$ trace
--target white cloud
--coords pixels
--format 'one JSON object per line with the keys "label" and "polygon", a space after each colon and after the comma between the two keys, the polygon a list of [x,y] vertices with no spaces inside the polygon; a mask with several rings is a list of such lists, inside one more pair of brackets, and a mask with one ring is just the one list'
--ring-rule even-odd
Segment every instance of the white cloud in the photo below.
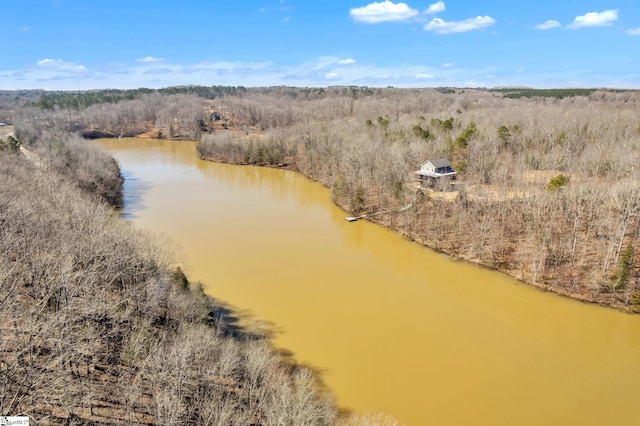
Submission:
{"label": "white cloud", "polygon": [[286,17],[285,17],[280,21],[284,23],[285,23],[289,22],[291,18],[288,16]]}
{"label": "white cloud", "polygon": [[583,87],[638,88],[638,73],[633,70],[625,74],[601,74],[575,69],[565,69],[541,73],[523,68],[513,69],[513,73],[502,74],[496,69],[483,67],[480,63],[462,68],[460,64],[442,64],[434,68],[419,64],[406,63],[393,65],[357,62],[346,66],[338,65],[338,61],[346,59],[336,56],[314,58],[307,62],[286,65],[270,62],[243,62],[219,61],[188,63],[173,63],[165,61],[160,63],[102,63],[84,67],[76,63],[53,59],[43,59],[40,63],[17,69],[0,68],[0,90],[31,89],[64,90],[86,90],[110,88],[126,89],[144,87],[154,88],[185,85],[210,85],[212,81],[222,85],[254,87],[269,86],[326,87],[334,84],[379,87],[435,87],[506,86],[527,85],[535,87],[564,87],[570,84],[568,76],[579,78]]}
{"label": "white cloud", "polygon": [[450,62],[445,62],[447,63],[443,63],[441,66],[445,68],[450,68],[454,66],[454,63]]}
{"label": "white cloud", "polygon": [[533,28],[540,30],[546,30],[559,27],[562,25],[557,21],[555,20],[548,20],[545,22],[537,25]]}
{"label": "white cloud", "polygon": [[37,67],[43,69],[61,72],[79,73],[86,72],[87,68],[82,65],[57,59],[52,59],[46,58],[37,62]]}
{"label": "white cloud", "polygon": [[575,29],[585,27],[593,27],[608,26],[618,19],[618,10],[612,9],[601,12],[590,12],[585,14],[581,16],[577,16],[572,23],[567,27]]}
{"label": "white cloud", "polygon": [[495,24],[495,19],[489,16],[476,16],[478,17],[466,19],[462,21],[453,21],[447,22],[440,18],[434,18],[429,23],[424,26],[424,30],[435,32],[439,34],[458,33],[470,31],[485,28]]}
{"label": "white cloud", "polygon": [[160,62],[164,60],[163,58],[159,58],[150,56],[146,56],[146,57],[136,59],[136,61],[146,63],[151,63]]}
{"label": "white cloud", "polygon": [[636,36],[640,35],[640,27],[633,29],[629,29],[624,32],[628,35]]}
{"label": "white cloud", "polygon": [[20,32],[29,32],[32,28],[29,26],[24,26],[20,28]]}
{"label": "white cloud", "polygon": [[338,59],[337,64],[342,65],[351,65],[356,63],[356,60],[352,58],[348,58],[346,59],[339,60]]}
{"label": "white cloud", "polygon": [[305,68],[316,71],[324,70],[329,71],[333,66],[337,64],[341,64],[341,61],[345,61],[349,61],[350,58],[345,59],[341,60],[337,57],[331,56],[322,56],[314,59],[304,64]]}
{"label": "white cloud", "polygon": [[486,84],[482,82],[472,80],[468,80],[463,84],[467,87],[478,88],[487,86],[486,85]]}
{"label": "white cloud", "polygon": [[381,2],[375,2],[362,7],[354,8],[350,9],[350,15],[354,21],[367,23],[371,24],[383,22],[404,21],[414,17],[420,13],[416,10],[411,8],[405,3],[394,3],[388,0]]}
{"label": "white cloud", "polygon": [[439,1],[435,3],[430,5],[427,10],[425,10],[424,14],[434,14],[445,11],[445,4],[443,1]]}

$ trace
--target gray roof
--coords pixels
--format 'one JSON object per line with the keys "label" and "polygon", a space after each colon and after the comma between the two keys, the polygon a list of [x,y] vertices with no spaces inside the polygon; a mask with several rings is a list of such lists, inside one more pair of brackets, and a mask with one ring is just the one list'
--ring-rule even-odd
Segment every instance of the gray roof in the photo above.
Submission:
{"label": "gray roof", "polygon": [[450,161],[445,158],[441,158],[439,159],[428,160],[422,163],[421,166],[429,162],[436,168],[445,167],[451,167],[452,165]]}

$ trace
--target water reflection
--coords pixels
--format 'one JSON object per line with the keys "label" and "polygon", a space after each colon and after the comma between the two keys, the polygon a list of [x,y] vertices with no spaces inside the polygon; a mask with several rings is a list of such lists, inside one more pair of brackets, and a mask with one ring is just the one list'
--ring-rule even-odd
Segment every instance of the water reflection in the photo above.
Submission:
{"label": "water reflection", "polygon": [[126,219],[132,219],[136,217],[136,212],[144,209],[147,207],[144,203],[144,195],[152,186],[150,182],[139,178],[132,172],[127,170],[123,170],[122,175],[124,179],[123,190],[123,205],[120,211],[122,217]]}

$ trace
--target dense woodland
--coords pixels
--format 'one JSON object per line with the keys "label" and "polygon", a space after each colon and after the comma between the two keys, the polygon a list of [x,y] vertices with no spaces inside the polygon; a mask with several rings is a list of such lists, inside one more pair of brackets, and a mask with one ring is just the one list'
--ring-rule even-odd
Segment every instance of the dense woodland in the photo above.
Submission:
{"label": "dense woodland", "polygon": [[[336,87],[317,89],[275,87],[217,90],[215,97],[205,91],[192,89],[190,94],[137,93],[135,99],[95,104],[87,108],[37,108],[37,98],[13,112],[17,134],[23,143],[50,138],[51,134],[75,132],[88,136],[137,136],[200,140],[198,151],[202,158],[239,164],[253,164],[294,169],[328,186],[336,203],[352,214],[397,210],[410,204],[402,213],[374,216],[373,220],[401,232],[409,238],[462,259],[496,268],[537,286],[585,300],[633,311],[640,302],[640,285],[638,253],[640,229],[640,92],[585,89],[536,90],[523,88],[484,90],[443,88],[437,89],[373,89],[365,87]],[[457,181],[417,190],[413,174],[424,160],[447,157],[458,172]]]}
{"label": "dense woodland", "polygon": [[[394,211],[411,204],[403,213],[374,216],[370,219],[392,228],[414,240],[457,257],[502,270],[526,282],[573,297],[633,311],[640,302],[640,285],[638,253],[640,229],[640,92],[585,89],[534,90],[521,88],[485,90],[463,89],[373,89],[365,87],[337,87],[319,89],[273,88],[230,89],[213,99],[196,94],[141,93],[137,98],[116,103],[99,103],[84,109],[38,109],[36,99],[13,112],[18,137],[26,144],[56,132],[78,132],[85,135],[145,136],[200,140],[198,151],[202,158],[225,162],[292,168],[328,186],[336,203],[353,215],[381,211]],[[447,157],[458,172],[457,181],[417,190],[413,174],[424,160]]]}
{"label": "dense woodland", "polygon": [[269,346],[269,331],[255,320],[237,317],[228,307],[204,294],[201,286],[190,282],[176,263],[176,256],[164,242],[135,229],[115,214],[112,207],[119,199],[121,180],[116,163],[102,148],[63,131],[69,122],[56,116],[34,115],[22,126],[22,112],[17,114],[17,137],[0,133],[0,415],[28,415],[32,424],[103,424],[144,425],[160,424],[247,425],[352,425],[395,424],[394,420],[378,414],[339,416],[331,395],[324,389],[313,370],[296,364]]}
{"label": "dense woodland", "polygon": [[[549,96],[539,92],[513,96],[515,90],[354,88],[299,89],[279,88],[222,90],[218,96],[140,90],[135,96],[108,100],[62,103],[59,99],[78,98],[81,94],[0,93],[0,111],[15,127],[15,134],[1,138],[0,149],[0,402],[3,412],[28,415],[38,424],[124,423],[129,424],[335,424],[338,411],[310,370],[287,363],[269,347],[263,331],[238,328],[233,312],[206,296],[177,269],[174,255],[153,238],[135,230],[112,214],[109,206],[120,202],[122,181],[116,164],[106,153],[81,136],[140,136],[200,140],[197,153],[208,160],[294,169],[328,186],[336,203],[352,214],[388,211],[371,219],[423,244],[459,258],[500,269],[524,281],[565,295],[633,311],[640,305],[640,92],[593,90]],[[412,174],[424,160],[447,157],[458,172],[457,180],[419,189]],[[350,420],[355,424],[394,423],[380,416]]]}
{"label": "dense woodland", "polygon": [[[198,149],[201,157],[218,161],[289,167],[325,184],[331,190],[335,201],[353,215],[412,206],[401,213],[375,216],[371,219],[390,227],[419,242],[455,256],[502,270],[524,281],[574,297],[634,311],[640,301],[638,249],[640,232],[640,93],[593,91],[590,95],[559,98],[542,97],[510,99],[493,92],[461,90],[445,94],[430,90],[388,90],[367,96],[335,93],[315,99],[269,95],[224,99],[222,104],[241,125],[249,126],[242,132],[220,131],[204,135]],[[448,157],[458,172],[457,180],[425,190],[416,189],[413,173],[424,160]]]}

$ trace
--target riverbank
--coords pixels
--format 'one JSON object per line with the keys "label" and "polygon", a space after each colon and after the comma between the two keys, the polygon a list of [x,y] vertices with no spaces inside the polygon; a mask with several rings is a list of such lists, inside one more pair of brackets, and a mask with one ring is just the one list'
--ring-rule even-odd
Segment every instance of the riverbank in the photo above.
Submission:
{"label": "riverbank", "polygon": [[27,416],[37,424],[79,423],[137,425],[170,424],[332,424],[338,422],[337,410],[329,393],[319,384],[314,373],[275,352],[266,335],[237,326],[238,316],[225,305],[205,295],[200,284],[190,282],[176,265],[170,249],[113,214],[112,209],[78,187],[72,175],[34,165],[18,153],[0,153],[0,348],[0,399],[1,415]]}
{"label": "riverbank", "polygon": [[[423,232],[416,231],[416,216],[426,217],[439,209],[446,208],[459,201],[459,190],[452,196],[438,196],[447,194],[430,189],[426,190],[416,187],[416,196],[409,209],[399,209],[396,205],[387,210],[394,211],[403,210],[399,213],[377,214],[376,210],[357,209],[354,215],[367,215],[365,219],[398,233],[404,237],[425,247],[447,255],[457,260],[467,262],[503,273],[524,283],[535,287],[543,291],[550,292],[582,302],[596,304],[613,308],[628,313],[640,313],[640,293],[635,293],[625,298],[615,298],[615,292],[595,291],[589,283],[578,286],[574,278],[568,273],[564,276],[557,276],[549,282],[527,279],[524,268],[515,269],[506,258],[501,262],[485,262],[477,257],[465,255],[460,249],[456,249],[456,240],[444,238],[428,239]],[[332,199],[336,205],[346,212],[353,208],[353,203],[335,195],[335,182],[333,187],[315,176],[303,172],[297,167],[295,157],[286,158],[282,156],[275,161],[266,160],[254,165],[283,169],[299,173],[312,180],[323,184],[332,194]],[[237,141],[231,142],[233,137],[227,137],[227,142],[236,144],[234,155],[230,155],[227,151],[224,156],[216,157],[210,155],[210,150],[198,149],[199,157],[204,160],[239,165],[247,165],[247,157]],[[557,285],[564,280],[573,282],[571,286]],[[532,251],[533,247],[520,248],[521,251]],[[403,217],[405,213],[414,218],[408,220]],[[456,185],[464,187],[465,182]],[[508,266],[501,268],[500,263]],[[236,161],[227,160],[234,157]],[[470,204],[469,199],[464,202]],[[237,161],[241,157],[243,161]],[[268,154],[264,154],[266,159]]]}
{"label": "riverbank", "polygon": [[439,197],[442,187],[419,198],[412,209],[394,217],[379,215],[374,220],[423,244],[458,258],[505,272],[520,280],[546,290],[627,311],[636,311],[640,305],[640,173],[640,133],[636,122],[640,91],[618,92],[609,91],[577,92],[567,97],[538,97],[513,99],[491,90],[377,89],[336,87],[314,90],[275,87],[233,92],[212,101],[180,96],[144,95],[144,102],[129,101],[76,111],[66,119],[52,111],[38,111],[38,120],[17,112],[13,122],[23,135],[56,129],[91,129],[110,134],[150,134],[169,139],[201,139],[201,156],[229,163],[285,167],[296,170],[328,187],[336,203],[352,216],[403,208],[413,196],[414,173],[425,160],[447,158],[457,172],[459,188],[454,197]]}
{"label": "riverbank", "polygon": [[[633,424],[639,409],[633,398],[633,385],[640,376],[638,361],[639,317],[545,293],[501,274],[438,254],[368,221],[345,222],[346,213],[334,205],[326,188],[298,173],[264,167],[227,165],[197,159],[194,143],[150,140],[112,140],[104,142],[122,167],[135,197],[124,212],[137,227],[165,234],[180,246],[188,275],[205,283],[205,291],[249,312],[272,326],[274,345],[291,353],[296,360],[315,366],[340,405],[358,411],[372,409],[391,414],[406,424],[534,425],[539,424]],[[594,394],[598,394],[599,404],[589,404]]]}
{"label": "riverbank", "polygon": [[[457,172],[457,189],[451,192],[446,185],[437,185],[402,215],[378,215],[373,220],[398,231],[427,246],[465,260],[502,271],[522,281],[556,293],[626,311],[635,311],[640,303],[640,221],[640,177],[639,172],[640,134],[635,117],[639,100],[636,92],[624,98],[612,93],[563,99],[506,99],[486,91],[465,90],[444,94],[431,90],[386,89],[375,95],[347,97],[334,92],[318,99],[291,97],[286,105],[282,96],[263,96],[260,110],[252,99],[225,99],[226,107],[236,119],[233,127],[202,136],[198,150],[202,157],[230,163],[292,168],[328,187],[336,203],[352,216],[387,210],[399,210],[413,198],[414,172],[428,159],[447,158]],[[249,132],[253,128],[264,131],[259,136]]]}

